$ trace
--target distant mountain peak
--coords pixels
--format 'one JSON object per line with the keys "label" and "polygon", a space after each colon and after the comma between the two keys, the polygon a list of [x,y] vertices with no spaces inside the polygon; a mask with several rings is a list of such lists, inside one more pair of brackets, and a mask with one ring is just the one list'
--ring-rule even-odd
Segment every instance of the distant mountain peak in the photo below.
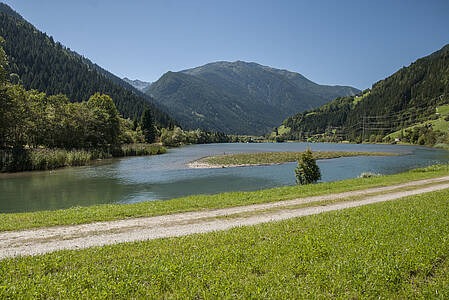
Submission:
{"label": "distant mountain peak", "polygon": [[124,77],[123,80],[135,88],[143,92],[144,92],[148,89],[151,84],[151,82],[147,82],[136,79],[133,80],[126,77]]}
{"label": "distant mountain peak", "polygon": [[151,85],[147,92],[177,118],[184,127],[193,129],[198,128],[221,131],[227,133],[252,134],[260,135],[270,130],[293,112],[300,112],[317,107],[339,96],[345,96],[357,94],[360,90],[350,87],[334,87],[316,84],[298,73],[278,69],[261,65],[257,63],[238,60],[233,62],[225,61],[218,61],[178,72],[167,72],[157,81]]}

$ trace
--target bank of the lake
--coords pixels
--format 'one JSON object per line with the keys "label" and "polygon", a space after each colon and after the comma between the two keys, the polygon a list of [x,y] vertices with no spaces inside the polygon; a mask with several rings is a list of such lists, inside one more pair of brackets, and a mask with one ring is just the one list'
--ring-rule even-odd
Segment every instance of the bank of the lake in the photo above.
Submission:
{"label": "bank of the lake", "polygon": [[39,148],[33,149],[16,149],[0,151],[0,172],[13,172],[32,171],[53,170],[58,168],[78,166],[85,166],[91,163],[92,161],[112,158],[137,156],[154,155],[166,153],[166,148],[157,144],[146,144],[141,143],[137,144],[126,144],[118,146],[92,149],[75,149],[71,150],[61,149],[43,149]]}
{"label": "bank of the lake", "polygon": [[249,192],[231,192],[212,195],[197,195],[163,201],[148,201],[131,204],[120,204],[98,205],[50,211],[41,211],[22,213],[14,213],[0,214],[0,231],[5,231],[54,226],[82,224],[101,221],[107,221],[143,217],[147,217],[194,211],[205,209],[215,209],[265,203],[346,192],[370,188],[387,186],[412,181],[441,177],[449,175],[449,165],[437,165],[416,169],[399,174],[366,178],[356,178],[340,181],[314,184],[302,186],[288,186]]}
{"label": "bank of the lake", "polygon": [[[211,168],[234,167],[255,166],[280,164],[297,161],[300,159],[303,152],[261,152],[257,153],[249,153],[227,154],[205,157],[188,164],[189,167],[194,168]],[[316,160],[331,159],[344,157],[367,156],[398,156],[398,153],[386,152],[353,152],[349,151],[343,152],[344,151],[336,152],[320,151],[318,152],[313,152],[313,156]]]}

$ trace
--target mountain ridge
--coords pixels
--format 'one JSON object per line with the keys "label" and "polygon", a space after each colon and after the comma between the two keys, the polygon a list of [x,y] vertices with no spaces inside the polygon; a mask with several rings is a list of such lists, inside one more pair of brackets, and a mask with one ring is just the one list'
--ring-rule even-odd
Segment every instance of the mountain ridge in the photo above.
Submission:
{"label": "mountain ridge", "polygon": [[[286,70],[282,70],[266,66],[254,62],[234,61],[236,62],[218,61],[201,66],[176,72],[167,72],[158,81],[154,82],[146,92],[162,105],[185,127],[218,130],[228,133],[251,134],[259,135],[264,134],[279,123],[293,111],[303,111],[307,109],[311,109],[342,95],[353,95],[359,92],[358,89],[346,86],[328,86],[316,84],[300,74]],[[217,116],[223,116],[222,120],[218,120]]]}
{"label": "mountain ridge", "polygon": [[148,89],[151,84],[151,82],[148,82],[137,79],[132,80],[126,77],[125,77],[121,79],[126,82],[138,90],[143,93]]}

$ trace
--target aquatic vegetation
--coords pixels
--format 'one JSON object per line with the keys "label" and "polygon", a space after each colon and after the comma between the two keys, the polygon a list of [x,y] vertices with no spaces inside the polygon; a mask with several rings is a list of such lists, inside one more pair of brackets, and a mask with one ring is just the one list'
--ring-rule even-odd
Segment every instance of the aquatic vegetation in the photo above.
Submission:
{"label": "aquatic vegetation", "polygon": [[58,168],[72,166],[81,166],[88,165],[92,160],[105,159],[114,157],[135,156],[153,155],[166,153],[166,148],[156,144],[127,144],[110,148],[97,148],[85,150],[81,149],[68,150],[62,149],[19,149],[15,152],[0,151],[0,172],[28,171],[39,170],[52,170]]}

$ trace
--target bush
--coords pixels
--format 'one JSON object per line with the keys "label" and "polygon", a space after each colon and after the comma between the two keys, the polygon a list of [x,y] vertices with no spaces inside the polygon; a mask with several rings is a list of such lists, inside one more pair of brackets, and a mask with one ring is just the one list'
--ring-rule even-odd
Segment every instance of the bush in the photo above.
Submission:
{"label": "bush", "polygon": [[281,143],[285,141],[283,136],[276,136],[275,140],[277,143]]}
{"label": "bush", "polygon": [[296,180],[297,184],[303,185],[308,184],[315,183],[321,179],[321,175],[320,170],[313,156],[312,152],[309,147],[301,156],[300,160],[298,161],[298,165],[295,171]]}
{"label": "bush", "polygon": [[369,178],[381,176],[383,175],[369,172],[365,172],[363,173],[358,177],[361,178]]}
{"label": "bush", "polygon": [[449,165],[447,164],[435,164],[437,165],[433,165],[422,168],[415,169],[410,172],[421,173],[430,172],[434,172],[442,170],[448,170],[449,172]]}

